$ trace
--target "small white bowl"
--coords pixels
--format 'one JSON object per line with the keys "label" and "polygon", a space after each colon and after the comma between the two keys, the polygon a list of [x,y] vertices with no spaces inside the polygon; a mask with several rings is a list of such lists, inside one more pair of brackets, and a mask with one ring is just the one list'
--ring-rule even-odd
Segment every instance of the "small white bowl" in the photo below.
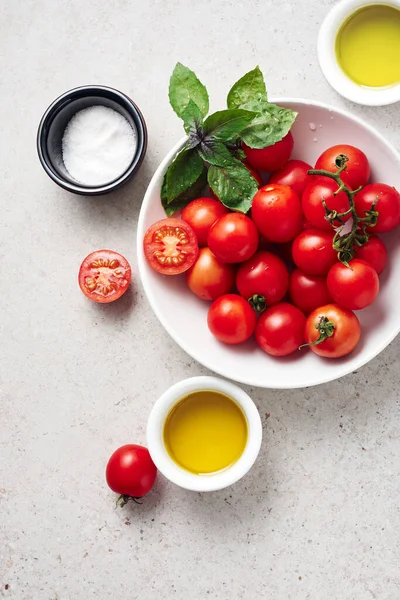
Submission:
{"label": "small white bowl", "polygon": [[[235,483],[247,473],[255,462],[260,449],[262,437],[262,427],[259,413],[253,401],[241,388],[230,382],[212,376],[203,376],[186,379],[175,384],[166,391],[156,402],[149,417],[147,428],[147,445],[151,456],[159,471],[169,480],[179,486],[186,489],[199,492],[206,492],[222,489]],[[195,475],[178,466],[170,457],[164,445],[163,432],[165,421],[172,407],[188,394],[203,390],[211,390],[223,393],[233,399],[241,408],[247,420],[248,434],[247,442],[243,453],[239,459],[231,466],[222,471],[205,475]]]}
{"label": "small white bowl", "polygon": [[321,69],[329,84],[342,96],[358,104],[373,106],[387,105],[400,101],[400,84],[388,87],[364,87],[353,82],[341,69],[336,59],[335,46],[336,38],[340,28],[347,18],[359,9],[367,6],[381,4],[400,9],[400,0],[342,0],[333,7],[326,17],[320,29],[318,40],[318,57]]}

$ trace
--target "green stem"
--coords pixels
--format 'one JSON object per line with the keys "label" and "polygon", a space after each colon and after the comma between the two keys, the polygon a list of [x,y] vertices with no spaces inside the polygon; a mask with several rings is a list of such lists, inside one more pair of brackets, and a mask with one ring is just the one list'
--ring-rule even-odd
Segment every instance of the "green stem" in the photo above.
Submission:
{"label": "green stem", "polygon": [[317,345],[321,343],[328,338],[333,336],[335,328],[335,324],[326,317],[325,316],[321,316],[318,322],[315,326],[319,333],[318,339],[313,342],[307,344],[303,344],[299,349],[308,346],[313,346]]}
{"label": "green stem", "polygon": [[261,313],[266,309],[267,305],[265,297],[261,295],[257,294],[254,295],[248,299],[248,301],[251,306],[257,313]]}

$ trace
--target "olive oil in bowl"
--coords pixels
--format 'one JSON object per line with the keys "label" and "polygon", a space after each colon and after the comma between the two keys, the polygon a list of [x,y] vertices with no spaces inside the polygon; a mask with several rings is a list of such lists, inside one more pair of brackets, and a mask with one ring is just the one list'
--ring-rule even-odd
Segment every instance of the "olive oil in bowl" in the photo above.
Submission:
{"label": "olive oil in bowl", "polygon": [[356,11],[342,25],[337,35],[335,47],[337,60],[341,68],[350,79],[361,86],[372,87],[386,87],[395,85],[400,83],[400,10],[392,6],[381,4],[370,4]]}

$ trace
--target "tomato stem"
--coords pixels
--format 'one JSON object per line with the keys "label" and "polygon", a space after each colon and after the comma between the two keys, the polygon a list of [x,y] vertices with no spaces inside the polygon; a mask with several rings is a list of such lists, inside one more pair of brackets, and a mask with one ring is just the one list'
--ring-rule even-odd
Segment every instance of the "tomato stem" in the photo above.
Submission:
{"label": "tomato stem", "polygon": [[264,312],[267,307],[267,305],[265,297],[261,295],[257,294],[256,294],[251,297],[247,300],[256,313],[260,313]]}
{"label": "tomato stem", "polygon": [[321,343],[328,338],[333,336],[335,328],[335,324],[326,317],[322,315],[319,320],[315,325],[315,328],[319,331],[319,335],[318,339],[313,342],[301,345],[299,349],[300,349],[306,346],[313,346],[317,345]]}
{"label": "tomato stem", "polygon": [[122,508],[127,504],[130,499],[134,501],[137,504],[142,504],[142,502],[137,502],[143,497],[135,497],[127,495],[122,494],[117,498],[116,502],[116,506]]}

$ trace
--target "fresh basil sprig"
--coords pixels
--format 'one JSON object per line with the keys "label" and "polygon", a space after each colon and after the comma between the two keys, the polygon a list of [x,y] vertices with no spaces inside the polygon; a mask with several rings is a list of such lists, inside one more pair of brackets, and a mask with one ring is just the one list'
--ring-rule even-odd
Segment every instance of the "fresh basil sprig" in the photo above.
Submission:
{"label": "fresh basil sprig", "polygon": [[169,93],[170,104],[176,113],[183,121],[184,128],[188,138],[184,147],[169,166],[165,175],[161,193],[161,200],[166,213],[170,215],[185,206],[202,192],[207,182],[211,188],[224,205],[231,209],[245,213],[251,208],[252,200],[258,188],[256,181],[241,161],[245,157],[241,148],[242,141],[252,148],[262,148],[277,142],[287,134],[296,117],[296,113],[268,102],[267,94],[263,75],[258,67],[243,76],[230,90],[227,100],[228,108],[208,116],[209,99],[207,90],[194,73],[179,62],[175,68],[170,80]]}

